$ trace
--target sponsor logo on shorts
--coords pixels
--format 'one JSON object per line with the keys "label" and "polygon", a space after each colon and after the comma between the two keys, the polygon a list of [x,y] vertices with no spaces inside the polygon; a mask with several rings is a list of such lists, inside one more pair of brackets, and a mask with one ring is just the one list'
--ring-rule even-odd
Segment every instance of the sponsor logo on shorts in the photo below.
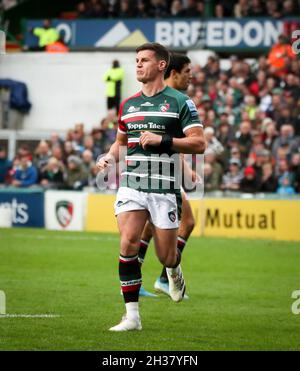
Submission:
{"label": "sponsor logo on shorts", "polygon": [[168,214],[170,221],[174,223],[176,220],[176,212],[174,211],[170,211]]}
{"label": "sponsor logo on shorts", "polygon": [[67,227],[70,223],[73,217],[74,207],[72,202],[63,200],[62,201],[58,201],[56,204],[55,211],[56,209],[56,217],[58,222],[63,228]]}

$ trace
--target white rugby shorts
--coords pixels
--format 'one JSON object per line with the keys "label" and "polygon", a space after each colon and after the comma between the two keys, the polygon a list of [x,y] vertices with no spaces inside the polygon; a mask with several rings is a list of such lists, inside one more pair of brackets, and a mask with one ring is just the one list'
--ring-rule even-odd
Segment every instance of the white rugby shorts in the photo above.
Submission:
{"label": "white rugby shorts", "polygon": [[138,210],[148,210],[150,216],[150,220],[157,228],[164,229],[175,229],[179,227],[178,212],[178,208],[176,196],[177,195],[169,193],[165,194],[155,193],[151,193],[140,191],[126,187],[120,187],[118,191],[116,200],[114,206],[116,216],[123,212]]}

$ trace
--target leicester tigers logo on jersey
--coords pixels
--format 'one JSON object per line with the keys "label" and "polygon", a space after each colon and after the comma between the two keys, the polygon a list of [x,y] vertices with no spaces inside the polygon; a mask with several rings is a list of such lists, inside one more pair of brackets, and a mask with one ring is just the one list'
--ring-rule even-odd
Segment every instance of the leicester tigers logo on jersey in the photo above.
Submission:
{"label": "leicester tigers logo on jersey", "polygon": [[168,214],[170,221],[174,223],[176,220],[176,213],[173,209],[173,211],[170,211]]}
{"label": "leicester tigers logo on jersey", "polygon": [[70,201],[66,201],[64,200],[62,201],[58,201],[56,204],[56,217],[59,224],[64,228],[66,228],[70,223],[73,217],[74,206],[73,205]]}
{"label": "leicester tigers logo on jersey", "polygon": [[161,112],[165,112],[169,110],[170,106],[170,104],[168,103],[162,103],[164,104],[160,104],[159,107],[159,108]]}

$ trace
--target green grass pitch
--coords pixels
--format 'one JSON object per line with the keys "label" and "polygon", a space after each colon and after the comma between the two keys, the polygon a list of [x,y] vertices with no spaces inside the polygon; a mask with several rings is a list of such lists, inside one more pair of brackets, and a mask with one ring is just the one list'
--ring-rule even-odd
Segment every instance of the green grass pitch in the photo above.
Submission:
{"label": "green grass pitch", "polygon": [[[300,315],[292,314],[291,307],[295,299],[291,298],[292,291],[300,290],[300,246],[296,243],[260,240],[213,238],[191,238],[183,255],[182,265],[187,284],[187,291],[191,299],[176,304],[163,294],[157,298],[142,298],[140,302],[143,330],[139,332],[111,333],[107,329],[120,321],[124,308],[118,281],[118,235],[76,232],[60,232],[21,228],[15,229],[0,229],[0,289],[6,293],[6,314],[47,314],[60,315],[55,318],[0,318],[0,350],[296,350],[300,350]],[[150,247],[143,270],[144,288],[151,290],[161,268],[152,248]]]}

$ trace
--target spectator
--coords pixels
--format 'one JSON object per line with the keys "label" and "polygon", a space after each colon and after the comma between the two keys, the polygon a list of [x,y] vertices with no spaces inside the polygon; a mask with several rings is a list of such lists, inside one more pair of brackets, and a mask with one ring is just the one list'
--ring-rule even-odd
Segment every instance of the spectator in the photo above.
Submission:
{"label": "spectator", "polygon": [[117,121],[115,116],[111,113],[109,113],[106,118],[104,118],[101,122],[101,128],[103,133],[103,137],[104,153],[107,149],[115,140],[117,129]]}
{"label": "spectator", "polygon": [[221,155],[220,160],[225,166],[227,162],[227,161],[230,157],[230,155],[231,145],[234,138],[234,135],[232,127],[230,126],[228,122],[222,121],[222,118],[221,121],[219,125],[217,134],[217,138],[222,145],[224,149],[223,153]]}
{"label": "spectator", "polygon": [[249,162],[255,162],[257,154],[261,151],[264,151],[264,146],[262,140],[262,136],[261,132],[257,130],[253,130],[252,133],[252,143],[251,147],[247,160]]}
{"label": "spectator", "polygon": [[50,44],[46,45],[45,50],[46,52],[51,53],[65,53],[69,52],[69,48],[64,41],[64,37],[61,35],[60,35],[57,41],[54,42]]}
{"label": "spectator", "polygon": [[34,163],[38,170],[39,171],[47,164],[49,159],[51,156],[51,152],[49,146],[49,144],[44,140],[43,140],[39,142],[38,146],[35,151],[34,162]]}
{"label": "spectator", "polygon": [[82,156],[83,163],[83,167],[86,173],[90,173],[92,168],[94,164],[93,155],[92,151],[88,149],[87,149],[83,151]]}
{"label": "spectator", "polygon": [[255,97],[252,95],[246,95],[244,99],[244,106],[243,110],[248,113],[249,117],[250,120],[252,121],[256,120],[255,119],[258,108]]}
{"label": "spectator", "polygon": [[50,142],[49,140],[50,146],[52,148],[57,145],[62,147],[64,142],[56,132],[53,132],[50,137]]}
{"label": "spectator", "polygon": [[213,171],[213,169],[210,163],[205,163],[204,166],[204,182],[205,192],[214,191],[215,191],[219,190],[221,182],[220,183],[219,179]]}
{"label": "spectator", "polygon": [[240,150],[238,146],[233,145],[231,148],[230,153],[230,157],[228,158],[233,159],[234,159],[238,161],[239,163],[243,164]]}
{"label": "spectator", "polygon": [[270,67],[270,72],[276,76],[280,77],[284,76],[287,72],[290,64],[290,60],[296,58],[296,55],[293,53],[291,45],[289,45],[285,36],[282,34],[278,36],[278,41],[271,49],[268,56],[268,63]]}
{"label": "spectator", "polygon": [[251,128],[251,124],[249,121],[245,121],[240,124],[240,130],[236,133],[236,137],[242,157],[242,160],[244,160],[248,157],[252,143]]}
{"label": "spectator", "polygon": [[88,18],[89,16],[89,15],[86,3],[85,2],[81,2],[79,3],[78,3],[76,8],[77,18]]}
{"label": "spectator", "polygon": [[285,78],[284,94],[287,99],[289,96],[293,96],[297,100],[300,95],[300,91],[299,76],[296,75],[298,74],[292,73],[288,73]]}
{"label": "spectator", "polygon": [[240,168],[241,164],[239,160],[235,159],[230,159],[229,164],[229,171],[224,175],[222,180],[221,189],[227,191],[225,190],[232,191],[236,191],[240,190],[240,184],[243,177],[243,175],[241,172]]}
{"label": "spectator", "polygon": [[37,184],[38,178],[38,173],[36,167],[33,165],[28,156],[22,156],[20,159],[20,164],[17,168],[14,175],[12,182],[12,185],[16,187],[23,187],[23,188],[32,186]]}
{"label": "spectator", "polygon": [[185,15],[185,11],[182,4],[181,0],[173,0],[171,6],[170,12],[172,17],[184,17]]}
{"label": "spectator", "polygon": [[22,157],[26,156],[31,162],[33,158],[33,157],[29,147],[27,144],[22,144],[18,150],[17,152],[17,156],[21,158]]}
{"label": "spectator", "polygon": [[52,44],[58,40],[59,38],[59,34],[57,30],[53,27],[50,19],[46,19],[43,23],[43,27],[36,27],[31,30],[34,36],[35,36],[39,39],[38,43],[39,49],[44,50],[47,45]]}
{"label": "spectator", "polygon": [[207,149],[213,150],[212,151],[216,154],[214,155],[219,156],[223,154],[224,148],[222,145],[215,136],[214,133],[214,129],[211,127],[206,127],[204,130],[204,134],[206,141],[207,145]]}
{"label": "spectator", "polygon": [[216,156],[213,150],[207,149],[205,152],[205,163],[210,165],[212,169],[212,176],[210,180],[210,181],[213,186],[216,185],[217,185],[219,189],[222,181],[223,171],[222,167],[219,162],[216,161]]}
{"label": "spectator", "polygon": [[101,0],[90,0],[89,4],[89,8],[88,13],[89,18],[106,18],[108,14],[106,9],[105,6]]}
{"label": "spectator", "polygon": [[100,152],[100,154],[104,153],[106,139],[105,138],[104,133],[102,129],[98,127],[96,127],[92,130],[91,135],[94,141],[94,145],[95,151]]}
{"label": "spectator", "polygon": [[283,147],[287,147],[287,151],[291,154],[297,152],[299,145],[297,140],[294,135],[294,129],[292,125],[288,125],[286,124],[281,126],[280,130],[280,134],[278,138],[274,141],[272,148],[273,155],[276,157],[278,149],[278,148]]}
{"label": "spectator", "polygon": [[[198,17],[203,15],[203,12],[204,10],[202,2],[198,2],[195,0],[187,0],[186,3],[185,12],[184,16],[187,17]],[[202,5],[198,5],[198,3],[200,4]]]}
{"label": "spectator", "polygon": [[270,118],[266,118],[263,122],[264,142],[265,149],[272,150],[274,142],[278,136],[278,132],[277,132],[275,124]]}
{"label": "spectator", "polygon": [[300,153],[297,153],[293,154],[291,162],[291,168],[294,181],[294,183],[293,185],[297,193],[300,193]]}
{"label": "spectator", "polygon": [[119,17],[122,18],[132,18],[134,15],[134,13],[132,5],[130,1],[131,0],[120,0],[120,8],[118,14]]}
{"label": "spectator", "polygon": [[257,177],[256,176],[255,170],[253,167],[249,166],[244,169],[244,176],[240,184],[240,189],[242,192],[251,193],[256,193],[259,189],[259,182]]}
{"label": "spectator", "polygon": [[6,11],[7,10],[17,5],[18,4],[18,0],[2,0],[0,3],[0,10],[2,10],[2,9]]}
{"label": "spectator", "polygon": [[93,160],[95,160],[96,161],[99,156],[103,153],[99,147],[95,146],[95,144],[94,139],[92,135],[89,135],[84,138],[84,146],[85,150],[90,150],[92,153]]}
{"label": "spectator", "polygon": [[168,16],[168,9],[165,0],[150,0],[149,14],[151,16],[149,17],[160,18]]}
{"label": "spectator", "polygon": [[272,193],[276,192],[278,182],[273,172],[272,164],[268,162],[262,165],[262,173],[259,190],[261,192]]}
{"label": "spectator", "polygon": [[82,153],[84,149],[83,143],[84,137],[84,132],[82,128],[81,128],[79,124],[72,133],[72,145],[74,149],[74,151],[78,153]]}
{"label": "spectator", "polygon": [[252,0],[251,7],[249,7],[248,16],[251,17],[261,17],[266,16],[266,10],[263,2],[261,1],[263,0]]}
{"label": "spectator", "polygon": [[148,9],[146,4],[143,0],[139,0],[137,3],[137,8],[136,12],[135,17],[140,19],[144,18],[148,18],[149,16],[149,14]]}
{"label": "spectator", "polygon": [[275,172],[278,178],[278,181],[280,185],[281,185],[280,181],[284,178],[282,177],[288,177],[290,181],[291,185],[293,182],[293,174],[290,170],[289,164],[286,158],[281,158],[276,164]]}
{"label": "spectator", "polygon": [[232,17],[233,15],[234,6],[236,2],[236,0],[217,0],[217,5],[221,5],[223,9],[224,15],[226,17]]}
{"label": "spectator", "polygon": [[12,167],[12,162],[8,159],[7,154],[7,153],[4,147],[0,147],[0,185],[4,184],[6,183],[9,172]]}
{"label": "spectator", "polygon": [[119,108],[120,104],[122,83],[124,78],[124,69],[120,65],[119,60],[114,60],[112,63],[112,67],[104,73],[103,80],[105,81],[106,85],[107,108],[108,109],[115,109],[117,114],[119,112]]}
{"label": "spectator", "polygon": [[267,0],[266,2],[266,6],[267,16],[269,16],[272,18],[280,18],[282,15],[280,11],[279,10],[279,5],[277,1],[278,0]]}
{"label": "spectator", "polygon": [[64,157],[64,153],[62,147],[59,145],[56,145],[52,146],[52,157],[54,157],[60,162],[64,164],[66,164],[66,158]]}
{"label": "spectator", "polygon": [[71,155],[73,156],[68,157],[67,165],[67,169],[65,183],[65,187],[66,189],[77,190],[82,190],[84,186],[88,185],[88,174],[85,170],[82,163],[82,160],[77,156]]}
{"label": "spectator", "polygon": [[55,157],[51,157],[46,165],[41,172],[40,177],[40,183],[44,188],[51,189],[59,189],[63,188],[64,180],[63,165]]}
{"label": "spectator", "polygon": [[280,131],[281,126],[290,124],[293,126],[294,130],[294,132],[297,127],[298,121],[294,116],[293,118],[293,111],[292,113],[288,106],[282,106],[281,113],[281,114],[277,122],[277,124],[276,128]]}
{"label": "spectator", "polygon": [[216,4],[215,7],[215,9],[214,13],[216,18],[223,18],[224,16],[224,9],[222,5],[223,4]]}
{"label": "spectator", "polygon": [[280,185],[277,190],[277,194],[284,196],[293,195],[295,194],[295,191],[292,185],[289,177],[284,175],[284,176],[279,179],[279,183]]}
{"label": "spectator", "polygon": [[70,141],[66,141],[64,144],[64,157],[66,160],[67,162],[68,157],[72,155],[76,155],[76,151],[75,150],[72,142]]}
{"label": "spectator", "polygon": [[260,181],[263,173],[263,168],[264,164],[272,162],[271,161],[271,152],[265,149],[258,149],[256,152],[254,160],[251,165],[254,167],[256,174],[256,176]]}
{"label": "spectator", "polygon": [[282,95],[282,90],[277,88],[276,88],[272,90],[272,101],[271,106],[268,112],[266,113],[276,122],[278,122],[279,118],[281,117],[282,101],[283,100]]}
{"label": "spectator", "polygon": [[99,171],[98,167],[94,164],[92,167],[90,172],[88,176],[88,186],[91,187],[97,188],[97,175]]}
{"label": "spectator", "polygon": [[282,13],[283,17],[294,17],[296,13],[296,10],[294,6],[294,1],[292,0],[286,0],[283,2],[283,6]]}
{"label": "spectator", "polygon": [[217,56],[209,56],[208,59],[207,64],[204,66],[203,71],[205,74],[207,80],[210,80],[217,81],[220,71],[220,64],[219,60]]}
{"label": "spectator", "polygon": [[118,0],[107,0],[107,7],[108,17],[114,18],[118,16]]}

